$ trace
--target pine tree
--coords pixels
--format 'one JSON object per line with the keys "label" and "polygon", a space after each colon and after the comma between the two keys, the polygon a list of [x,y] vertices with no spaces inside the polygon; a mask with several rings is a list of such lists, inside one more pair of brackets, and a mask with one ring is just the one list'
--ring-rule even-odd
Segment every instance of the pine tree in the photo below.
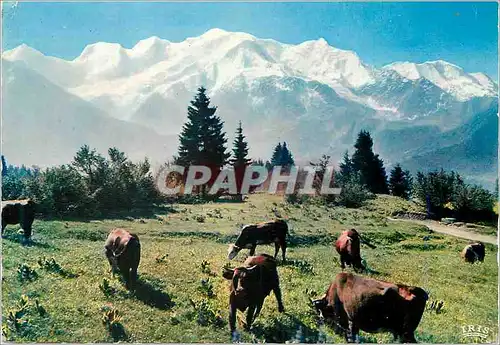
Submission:
{"label": "pine tree", "polygon": [[195,165],[202,165],[210,168],[212,173],[211,178],[208,183],[202,186],[202,193],[206,195],[207,186],[213,183],[221,169],[228,161],[230,154],[226,152],[226,147],[227,139],[223,127],[224,122],[219,117],[215,115],[217,108],[210,106],[210,100],[206,95],[206,88],[200,87],[197,94],[188,109],[188,120],[183,127],[179,139],[180,143],[176,160],[176,164],[184,166]]}
{"label": "pine tree", "polygon": [[248,144],[245,140],[245,136],[243,134],[241,120],[236,132],[236,137],[233,143],[234,147],[233,148],[233,157],[230,161],[233,166],[245,166],[250,165],[251,161],[248,157]]}
{"label": "pine tree", "polygon": [[282,146],[281,143],[278,143],[274,149],[273,154],[271,158],[271,162],[270,162],[272,167],[281,165]]}
{"label": "pine tree", "polygon": [[286,167],[290,167],[294,165],[294,160],[291,152],[288,148],[286,142],[284,142],[282,146],[281,156],[280,161],[280,165]]}
{"label": "pine tree", "polygon": [[373,141],[369,132],[363,130],[359,132],[355,147],[355,151],[352,157],[352,163],[353,171],[360,173],[361,183],[365,184],[372,193],[387,193],[388,191],[386,174],[382,159],[379,158],[379,156],[374,154],[373,149]]}
{"label": "pine tree", "polygon": [[242,126],[240,120],[236,133],[236,137],[233,143],[234,146],[233,151],[233,157],[231,160],[231,164],[233,165],[235,173],[235,177],[239,199],[241,200],[241,193],[240,193],[246,167],[251,164],[251,159],[248,158],[248,144],[245,140],[245,136],[243,134]]}
{"label": "pine tree", "polygon": [[206,88],[200,87],[197,94],[188,109],[188,120],[183,127],[179,138],[180,144],[176,163],[184,166],[193,165],[202,165],[219,168],[226,164],[230,155],[226,150],[227,139],[223,130],[223,121],[215,114],[217,107],[210,107],[210,100],[206,95]]}
{"label": "pine tree", "polygon": [[410,195],[412,187],[412,178],[410,173],[408,170],[404,171],[398,163],[391,171],[390,176],[389,183],[389,187],[392,195],[404,198],[404,199],[408,199]]}
{"label": "pine tree", "polygon": [[367,185],[371,190],[371,180],[370,182],[371,170],[375,157],[372,149],[373,143],[370,133],[366,131],[362,130],[358,135],[355,145],[355,151],[352,157],[352,164],[354,171],[359,172],[361,178],[361,182]]}
{"label": "pine tree", "polygon": [[342,183],[342,181],[348,181],[350,178],[354,170],[352,161],[349,155],[348,151],[347,150],[344,154],[342,161],[339,166],[339,176],[340,180],[337,182]]}
{"label": "pine tree", "polygon": [[388,194],[389,192],[386,170],[383,164],[383,161],[378,154],[374,156],[374,161],[372,166],[371,185],[371,190],[373,193],[384,194]]}
{"label": "pine tree", "polygon": [[2,176],[6,176],[8,171],[7,165],[6,162],[4,155],[1,155],[2,167]]}

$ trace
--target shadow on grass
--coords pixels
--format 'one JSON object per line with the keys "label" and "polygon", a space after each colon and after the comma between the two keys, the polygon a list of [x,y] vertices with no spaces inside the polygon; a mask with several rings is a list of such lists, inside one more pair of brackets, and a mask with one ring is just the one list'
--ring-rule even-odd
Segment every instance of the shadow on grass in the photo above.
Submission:
{"label": "shadow on grass", "polygon": [[18,234],[14,233],[7,233],[9,234],[4,234],[2,237],[3,240],[7,240],[21,245],[27,247],[32,247],[48,249],[54,249],[55,247],[45,242],[41,242],[37,240],[29,239],[25,239],[23,235]]}
{"label": "shadow on grass", "polygon": [[264,339],[266,343],[283,343],[287,342],[302,343],[318,343],[321,337],[319,331],[311,328],[305,324],[296,317],[287,313],[285,313],[277,317],[261,321],[256,321],[251,328],[250,332],[260,339]]}
{"label": "shadow on grass", "polygon": [[144,279],[142,278],[137,281],[134,293],[135,298],[136,298],[145,304],[161,310],[166,310],[171,309],[174,305],[174,303],[169,295],[160,289],[155,287]]}
{"label": "shadow on grass", "polygon": [[99,215],[86,216],[70,215],[46,215],[37,217],[37,219],[42,219],[46,221],[59,221],[63,220],[66,221],[89,222],[97,220],[130,220],[131,218],[140,219],[157,219],[158,214],[163,215],[171,213],[175,213],[179,212],[169,205],[152,205],[154,206],[132,208],[132,209],[112,211],[106,211]]}
{"label": "shadow on grass", "polygon": [[[163,237],[184,238],[192,238],[215,241],[215,242],[227,244],[234,243],[238,236],[237,233],[233,235],[223,234],[219,232],[195,231],[165,231],[158,234]],[[326,234],[322,234],[318,235],[292,235],[287,238],[287,247],[304,247],[318,245],[331,245],[334,240],[333,236]]]}
{"label": "shadow on grass", "polygon": [[119,322],[115,322],[110,326],[110,330],[109,332],[114,342],[124,341],[128,341],[129,337],[126,331],[124,326]]}
{"label": "shadow on grass", "polygon": [[278,262],[278,266],[287,266],[295,268],[300,272],[304,274],[309,274],[314,275],[314,269],[312,265],[308,262],[306,260],[294,259],[288,259],[285,261],[279,260]]}

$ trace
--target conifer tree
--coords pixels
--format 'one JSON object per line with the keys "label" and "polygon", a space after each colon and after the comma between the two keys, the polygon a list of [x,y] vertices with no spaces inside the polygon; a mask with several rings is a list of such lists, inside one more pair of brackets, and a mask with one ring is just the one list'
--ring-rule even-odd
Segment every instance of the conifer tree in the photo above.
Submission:
{"label": "conifer tree", "polygon": [[281,165],[282,146],[281,143],[278,143],[274,149],[271,159],[271,166],[276,166]]}
{"label": "conifer tree", "polygon": [[361,183],[365,184],[372,193],[388,193],[387,178],[382,159],[373,153],[373,141],[369,132],[362,130],[359,134],[355,146],[355,151],[352,157],[352,163],[353,171],[359,173],[361,181]]}
{"label": "conifer tree", "polygon": [[8,169],[7,166],[6,161],[4,155],[1,155],[2,167],[2,176],[6,176],[7,174]]}
{"label": "conifer tree", "polygon": [[251,161],[248,157],[248,144],[245,140],[245,136],[243,134],[242,125],[240,120],[236,133],[236,137],[233,143],[233,157],[230,161],[233,166],[245,166],[250,165]]}
{"label": "conifer tree", "polygon": [[238,195],[241,201],[241,193],[240,193],[246,167],[251,164],[251,159],[248,158],[248,144],[245,140],[245,136],[243,134],[242,125],[240,120],[236,133],[236,137],[233,143],[233,157],[231,160],[231,164],[233,165],[235,173],[235,178],[237,187]]}
{"label": "conifer tree", "polygon": [[223,122],[219,117],[215,115],[216,107],[210,107],[210,100],[206,95],[206,88],[200,87],[197,94],[188,109],[188,120],[183,127],[179,138],[180,144],[176,163],[184,166],[193,165],[203,165],[211,167],[220,168],[226,164],[230,155],[226,150],[227,139],[223,130]]}
{"label": "conifer tree", "polygon": [[342,181],[348,181],[353,173],[353,165],[352,160],[349,155],[348,151],[347,150],[344,154],[342,161],[339,166],[339,175],[338,175],[340,179],[339,183],[342,183]]}
{"label": "conifer tree", "polygon": [[389,183],[389,187],[392,195],[408,199],[410,195],[412,187],[412,179],[411,175],[409,171],[404,171],[398,163],[391,171],[390,176]]}
{"label": "conifer tree", "polygon": [[289,167],[295,165],[294,160],[291,152],[288,148],[286,142],[284,142],[282,146],[281,156],[280,161],[280,165],[285,167]]}

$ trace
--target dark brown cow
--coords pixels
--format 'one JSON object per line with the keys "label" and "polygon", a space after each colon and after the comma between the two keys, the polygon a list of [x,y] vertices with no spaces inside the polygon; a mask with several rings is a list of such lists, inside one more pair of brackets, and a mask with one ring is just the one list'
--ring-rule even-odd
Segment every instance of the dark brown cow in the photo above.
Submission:
{"label": "dark brown cow", "polygon": [[123,229],[118,228],[111,231],[105,243],[105,253],[114,274],[118,270],[124,278],[127,289],[133,289],[137,280],[137,271],[140,261],[140,250],[141,248],[139,238],[135,235]]}
{"label": "dark brown cow", "polygon": [[32,224],[34,220],[35,214],[35,204],[30,198],[25,200],[18,200],[2,201],[2,236],[6,226],[9,224],[13,225],[16,224],[20,224],[24,232],[25,239],[30,239],[32,232]]}
{"label": "dark brown cow", "polygon": [[358,276],[348,273],[339,273],[329,287],[325,295],[321,298],[312,302],[316,309],[328,324],[332,326],[337,333],[343,334],[348,342],[355,342],[360,330],[370,333],[391,332],[398,341],[416,343],[414,333],[422,317],[428,296],[424,290],[418,287],[396,284]]}
{"label": "dark brown cow", "polygon": [[362,238],[360,234],[354,229],[350,229],[342,232],[335,243],[335,247],[340,256],[341,265],[342,271],[346,265],[351,266],[357,271],[360,270],[364,270],[365,268],[362,264],[361,260],[360,251],[360,243],[364,243],[374,250],[375,247]]}
{"label": "dark brown cow", "polygon": [[286,237],[288,233],[288,228],[287,223],[283,220],[276,220],[268,222],[250,225],[247,225],[243,227],[239,236],[234,244],[229,246],[228,253],[228,259],[231,260],[237,255],[240,250],[246,248],[250,249],[250,256],[254,255],[257,244],[268,244],[275,243],[275,253],[274,258],[276,258],[281,246],[283,261],[286,261],[285,257],[286,249]]}
{"label": "dark brown cow", "polygon": [[483,243],[479,242],[475,242],[475,243],[468,244],[462,251],[461,253],[461,257],[465,260],[465,262],[473,263],[477,261],[483,262],[484,261],[485,253],[485,247]]}
{"label": "dark brown cow", "polygon": [[265,254],[259,254],[261,255],[248,257],[244,262],[244,266],[233,269],[224,268],[223,277],[232,281],[229,302],[230,305],[229,322],[232,335],[236,329],[236,315],[237,309],[243,312],[248,308],[246,319],[246,327],[249,329],[252,323],[258,316],[264,303],[264,299],[273,291],[277,300],[279,313],[284,311],[278,277],[276,261],[273,257]]}

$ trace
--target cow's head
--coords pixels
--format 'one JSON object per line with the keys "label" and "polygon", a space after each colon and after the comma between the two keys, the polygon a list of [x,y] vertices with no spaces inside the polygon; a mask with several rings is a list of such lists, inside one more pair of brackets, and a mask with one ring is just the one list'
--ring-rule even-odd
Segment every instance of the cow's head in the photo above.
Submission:
{"label": "cow's head", "polygon": [[326,297],[326,293],[324,296],[319,299],[314,300],[310,298],[309,299],[312,305],[320,317],[323,318],[325,309],[326,308],[328,303]]}
{"label": "cow's head", "polygon": [[235,258],[238,253],[242,248],[239,247],[233,244],[230,244],[228,248],[228,259],[231,260]]}
{"label": "cow's head", "polygon": [[256,271],[255,269],[258,265],[255,265],[251,267],[241,267],[233,269],[225,268],[223,272],[223,277],[228,280],[232,280],[232,291],[236,295],[244,293],[247,289],[251,288],[252,279],[255,275]]}

